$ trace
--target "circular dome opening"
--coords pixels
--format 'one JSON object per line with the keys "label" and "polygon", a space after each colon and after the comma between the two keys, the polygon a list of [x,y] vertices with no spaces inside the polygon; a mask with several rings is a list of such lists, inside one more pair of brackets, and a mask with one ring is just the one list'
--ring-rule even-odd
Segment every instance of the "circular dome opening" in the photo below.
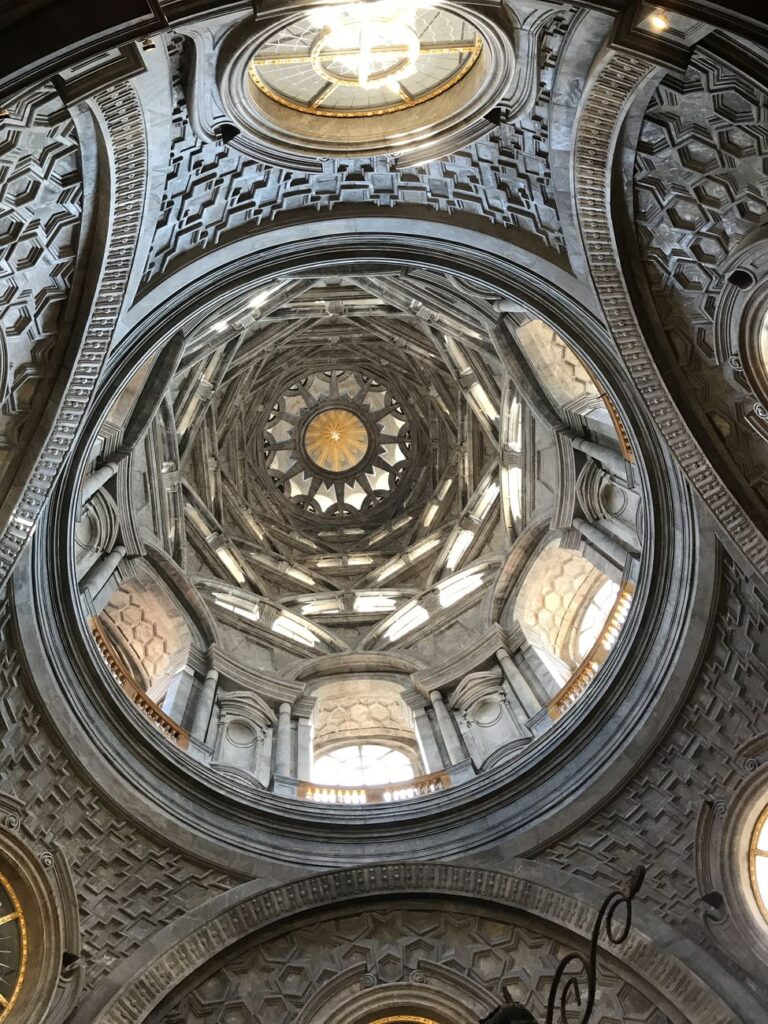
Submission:
{"label": "circular dome opening", "polygon": [[259,23],[256,32],[251,21],[239,23],[221,44],[218,83],[228,120],[242,130],[233,143],[236,148],[270,164],[317,170],[328,156],[367,157],[397,154],[398,158],[435,159],[487,134],[486,113],[508,97],[514,105],[526,94],[519,80],[511,22],[503,21],[478,8],[469,9],[453,3],[407,5],[396,0],[320,6]]}
{"label": "circular dome opening", "polygon": [[296,111],[324,117],[363,117],[409,109],[448,90],[464,77],[480,55],[483,41],[474,26],[454,12],[429,5],[412,7],[387,0],[374,3],[357,3],[316,8],[262,40],[248,64],[248,74],[258,89],[273,100]]}
{"label": "circular dome opening", "polygon": [[[381,258],[378,232],[359,276],[348,263],[322,255],[295,274],[283,264],[273,277],[232,279],[230,294],[209,295],[201,315],[199,290],[168,319],[168,338],[184,350],[179,362],[169,354],[163,402],[152,360],[166,342],[144,348],[146,363],[115,367],[103,405],[77,455],[81,493],[75,513],[88,528],[71,560],[83,601],[71,618],[78,658],[103,656],[87,686],[92,702],[109,700],[98,688],[115,691],[134,728],[141,730],[148,773],[167,760],[176,766],[160,786],[191,785],[239,808],[260,835],[263,807],[286,823],[301,812],[313,830],[344,821],[337,841],[349,852],[357,828],[386,855],[395,823],[408,819],[439,850],[449,842],[428,831],[437,814],[457,821],[469,801],[491,800],[501,785],[525,786],[529,771],[596,718],[611,728],[606,690],[634,683],[633,667],[648,610],[647,516],[659,537],[658,510],[645,501],[652,482],[631,428],[574,348],[590,353],[588,322],[573,336],[564,316],[546,322],[533,308],[506,314],[503,283],[409,262],[399,270]],[[327,475],[311,467],[302,447],[303,429],[313,415],[333,408],[349,409],[367,425],[386,422],[386,442],[403,451],[384,497],[354,505],[343,498],[344,514],[307,510]],[[373,792],[353,804],[342,796],[318,799],[312,762],[341,747],[369,744],[405,751],[415,771],[396,798]],[[324,687],[362,684],[371,731],[318,733],[316,710]],[[139,577],[150,579],[169,599],[160,636],[145,619],[129,623],[114,596]],[[539,591],[539,606],[517,600],[535,566],[554,545],[563,570]],[[523,360],[552,411],[547,419],[518,385]],[[126,514],[164,537],[138,551],[126,530]],[[115,444],[128,425],[141,442],[127,457]],[[391,715],[380,699],[390,686],[404,710]],[[130,423],[135,409],[154,417],[151,431]],[[289,487],[313,477],[303,498],[293,499]],[[74,515],[61,504],[61,518],[74,540]],[[171,485],[174,499],[162,507],[150,503]],[[504,360],[514,340],[521,369]],[[333,488],[368,471],[366,461]],[[372,431],[371,459],[382,454]],[[556,436],[550,423],[569,422]],[[172,479],[162,467],[180,466]]]}

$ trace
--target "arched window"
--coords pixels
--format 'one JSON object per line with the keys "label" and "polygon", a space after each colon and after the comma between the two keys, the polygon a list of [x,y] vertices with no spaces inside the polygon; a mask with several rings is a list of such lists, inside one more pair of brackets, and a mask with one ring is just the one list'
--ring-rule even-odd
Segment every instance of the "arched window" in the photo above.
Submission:
{"label": "arched window", "polygon": [[764,916],[768,922],[768,806],[766,806],[759,818],[753,831],[749,854],[750,860],[749,866],[753,892],[757,903]]}
{"label": "arched window", "polygon": [[312,781],[321,785],[332,786],[374,786],[408,781],[414,777],[413,765],[410,759],[404,752],[382,745],[365,744],[343,747],[322,756],[315,761],[312,772]]}
{"label": "arched window", "polygon": [[618,584],[610,580],[606,580],[601,586],[584,612],[578,627],[577,650],[580,659],[584,659],[589,653],[598,639],[617,598],[619,590]]}

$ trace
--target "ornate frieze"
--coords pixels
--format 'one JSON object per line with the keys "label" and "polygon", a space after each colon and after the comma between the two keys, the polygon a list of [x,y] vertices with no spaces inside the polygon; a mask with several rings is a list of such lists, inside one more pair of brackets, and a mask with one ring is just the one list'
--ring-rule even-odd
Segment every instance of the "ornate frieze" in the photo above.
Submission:
{"label": "ornate frieze", "polygon": [[2,151],[0,157],[0,292],[3,301],[0,310],[0,395],[0,470],[5,471],[17,451],[40,382],[61,354],[60,334],[74,273],[83,209],[83,189],[78,138],[74,120],[52,87],[41,86],[14,97],[0,124]]}
{"label": "ornate frieze", "polygon": [[0,787],[5,794],[22,802],[25,814],[14,813],[12,823],[22,839],[35,847],[43,835],[58,846],[70,869],[78,897],[82,948],[83,983],[86,989],[94,987],[119,961],[140,947],[145,937],[215,893],[229,888],[239,880],[226,872],[211,869],[139,831],[133,821],[113,811],[104,800],[78,773],[58,739],[51,736],[41,714],[27,693],[26,671],[17,654],[6,606],[0,619],[0,731],[4,737],[0,750]]}
{"label": "ornate frieze", "polygon": [[762,573],[768,573],[768,542],[724,483],[670,395],[638,321],[617,252],[611,209],[611,175],[617,135],[629,105],[641,87],[656,70],[649,61],[622,54],[609,53],[594,74],[580,115],[575,156],[575,192],[578,217],[592,278],[609,328],[641,395],[670,449],[720,525]]}
{"label": "ornate frieze", "polygon": [[97,383],[116,328],[131,267],[140,225],[146,182],[146,144],[143,119],[135,93],[130,84],[124,83],[106,89],[94,98],[94,114],[112,154],[107,179],[111,184],[111,204],[105,229],[107,234],[98,282],[82,332],[82,340],[62,393],[51,428],[36,457],[23,489],[0,533],[0,584],[6,580],[21,550],[34,527],[75,439]]}
{"label": "ornate frieze", "polygon": [[[760,418],[765,396],[753,391],[730,357],[740,355],[738,324],[730,324],[729,336],[717,339],[716,324],[722,302],[730,300],[727,277],[742,242],[758,238],[768,224],[768,93],[736,69],[705,52],[696,55],[686,73],[667,75],[656,89],[643,118],[634,170],[635,225],[645,273],[668,347],[660,356],[673,362],[685,376],[685,400],[691,404],[686,415],[704,425],[722,447],[720,457],[733,462],[757,501],[768,507],[764,478],[768,459]],[[765,239],[756,250],[766,251]]]}

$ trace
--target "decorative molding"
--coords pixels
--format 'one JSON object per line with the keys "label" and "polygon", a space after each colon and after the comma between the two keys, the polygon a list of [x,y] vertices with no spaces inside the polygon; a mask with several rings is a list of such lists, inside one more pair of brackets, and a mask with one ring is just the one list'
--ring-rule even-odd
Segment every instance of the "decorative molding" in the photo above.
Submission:
{"label": "decorative molding", "polygon": [[[704,851],[695,819],[710,805],[721,819],[740,797],[745,778],[755,756],[755,738],[764,736],[768,713],[768,594],[729,561],[725,561],[720,599],[709,648],[698,673],[698,683],[672,729],[645,766],[637,771],[630,784],[584,826],[539,854],[541,858],[605,888],[620,880],[615,851],[630,848],[637,860],[649,865],[643,892],[643,902],[659,916],[714,953],[717,945],[702,930],[702,895],[711,889],[711,880],[701,870]],[[716,953],[722,960],[730,955],[727,946]],[[768,1000],[768,991],[763,985],[763,998]]]}
{"label": "decorative molding", "polygon": [[450,157],[415,167],[400,167],[393,156],[324,160],[322,171],[307,173],[268,167],[222,144],[197,137],[191,124],[181,81],[181,38],[174,37],[169,46],[174,72],[174,100],[173,147],[160,220],[145,272],[144,284],[168,272],[176,262],[219,243],[223,238],[245,228],[251,232],[285,215],[306,212],[321,216],[339,205],[371,205],[385,210],[416,205],[444,216],[467,214],[497,226],[532,233],[556,260],[564,259],[565,247],[558,219],[549,164],[549,112],[558,56],[573,16],[557,12],[546,27],[541,40],[538,96],[527,118],[489,130],[488,136]]}
{"label": "decorative molding", "polygon": [[[439,895],[476,899],[524,912],[587,939],[595,910],[586,900],[559,890],[537,878],[535,868],[521,868],[515,875],[452,864],[422,863],[397,863],[351,868],[312,877],[241,898],[196,926],[191,921],[189,931],[159,951],[101,1006],[92,1001],[72,1019],[77,1024],[141,1024],[160,1001],[215,956],[232,947],[237,942],[273,924],[312,910],[379,896]],[[649,920],[635,925],[621,951],[620,962],[676,1010],[685,1021],[713,1024],[739,1024],[738,1018],[691,968],[664,949],[658,935],[648,936]]]}
{"label": "decorative molding", "polygon": [[3,470],[3,485],[7,487],[36,419],[35,414],[45,402],[52,376],[62,355],[62,336],[66,337],[67,306],[72,294],[83,223],[84,194],[80,142],[74,120],[50,86],[42,86],[14,97],[2,121],[3,146],[0,156],[0,205],[3,225],[0,246],[0,342],[0,464]]}
{"label": "decorative molding", "polygon": [[[569,952],[568,938],[505,907],[449,899],[413,898],[401,902],[369,901],[320,913],[262,937],[258,933],[175,994],[153,1017],[158,1023],[189,1024],[203,1020],[238,1020],[241,1005],[254,1021],[269,1020],[271,1024],[358,1024],[362,1019],[377,1024],[428,1024],[449,1019],[454,1024],[472,1024],[489,1011],[504,989],[521,997],[538,1020],[543,1020],[552,964]],[[593,1024],[616,1024],[618,1013],[623,1024],[671,1024],[667,1015],[653,1005],[653,996],[625,976],[620,963],[599,967],[600,986]],[[406,1008],[419,1010],[419,1016],[397,1014]]]}
{"label": "decorative molding", "polygon": [[576,134],[574,191],[578,217],[593,282],[609,328],[633,378],[635,385],[670,449],[693,485],[727,534],[763,575],[768,574],[768,541],[747,515],[725,485],[695,438],[672,399],[652,356],[637,319],[618,257],[611,215],[611,176],[617,137],[630,103],[641,87],[658,69],[648,61],[622,54],[608,53],[594,74],[583,105]]}
{"label": "decorative molding", "polygon": [[130,272],[141,220],[147,176],[145,131],[139,103],[131,84],[124,83],[106,89],[95,98],[92,109],[112,149],[112,206],[99,282],[82,335],[82,341],[51,428],[17,501],[0,536],[0,585],[7,580],[19,555],[35,526],[50,493],[70,452],[94,392],[116,328]]}
{"label": "decorative molding", "polygon": [[[213,893],[231,888],[243,877],[210,868],[191,859],[167,843],[146,835],[125,814],[112,811],[103,797],[78,775],[71,760],[48,730],[40,712],[27,696],[27,669],[19,657],[6,605],[0,609],[0,732],[4,736],[0,751],[0,771],[4,795],[0,807],[10,807],[17,823],[12,835],[42,852],[53,851],[50,863],[64,891],[76,891],[82,948],[67,950],[81,955],[84,988],[92,988],[121,959],[140,947],[145,936],[194,907]],[[57,927],[73,928],[66,913],[59,911]],[[65,858],[72,881],[66,884],[61,858]]]}

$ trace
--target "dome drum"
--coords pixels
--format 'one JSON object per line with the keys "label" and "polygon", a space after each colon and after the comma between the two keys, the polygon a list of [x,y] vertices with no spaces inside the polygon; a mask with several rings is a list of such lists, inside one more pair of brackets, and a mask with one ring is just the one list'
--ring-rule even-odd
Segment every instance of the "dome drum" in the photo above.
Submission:
{"label": "dome drum", "polygon": [[[611,625],[610,654],[567,714],[551,714],[550,703],[564,682],[556,666],[506,612],[502,629],[496,621],[528,564],[525,556],[511,576],[504,561],[481,559],[479,554],[497,535],[492,527],[509,495],[495,480],[491,461],[474,475],[474,492],[456,484],[449,460],[429,470],[425,462],[430,443],[408,457],[424,490],[394,488],[391,498],[411,509],[369,529],[363,519],[335,526],[331,534],[320,521],[289,518],[290,501],[271,513],[234,456],[236,438],[250,438],[252,451],[259,452],[265,426],[277,403],[280,416],[288,407],[273,395],[299,395],[278,381],[307,380],[308,373],[291,375],[282,358],[279,375],[261,370],[259,392],[237,371],[244,404],[226,402],[245,417],[240,425],[228,414],[216,417],[232,434],[231,457],[226,438],[197,433],[197,446],[213,445],[223,478],[188,475],[184,491],[195,498],[186,515],[188,598],[174,576],[167,579],[193,632],[205,629],[210,647],[190,656],[189,673],[175,687],[176,728],[188,735],[187,754],[155,732],[146,754],[175,764],[162,786],[171,795],[175,771],[191,772],[203,789],[213,783],[211,763],[217,742],[221,701],[247,689],[266,703],[271,715],[253,765],[224,764],[241,748],[228,742],[217,749],[228,752],[215,771],[216,792],[248,813],[264,805],[279,819],[290,820],[301,782],[311,783],[314,695],[303,680],[310,665],[332,658],[406,658],[400,687],[412,726],[413,771],[446,779],[426,797],[357,808],[301,801],[309,831],[324,830],[328,815],[341,815],[353,834],[355,813],[370,827],[373,814],[381,817],[375,831],[383,836],[397,821],[425,829],[434,814],[459,813],[466,799],[489,799],[502,778],[526,779],[526,766],[548,756],[584,718],[581,708],[596,712],[605,687],[613,684],[635,640],[638,616],[648,614],[642,560],[624,548],[631,575],[638,583],[629,617],[620,633]],[[504,389],[493,385],[499,373],[493,332],[481,342],[481,320],[471,325],[471,344],[456,336],[456,316],[443,328],[442,310],[455,308],[453,283],[446,286],[450,301],[431,306],[430,344],[444,332],[453,339],[449,364],[427,355],[426,339],[414,346],[427,377],[411,385],[401,347],[383,348],[389,378],[398,380],[398,404],[412,429],[428,392],[435,405],[431,423],[450,435],[452,416],[448,379],[467,408],[485,416],[484,426],[471,434],[478,468],[492,452],[489,433],[498,429],[491,413]],[[188,335],[191,349],[228,344],[228,333],[218,325],[238,323],[237,303],[247,306],[248,291],[242,291]],[[533,422],[524,409],[518,427],[505,427],[508,445],[545,451],[550,443],[545,432],[524,437]],[[596,537],[569,533],[566,546],[576,547],[592,566],[601,549],[612,552],[610,535],[601,526]],[[476,308],[494,301],[498,291],[475,278],[467,280],[467,294]],[[478,672],[494,690],[470,701],[457,687]],[[269,284],[281,321],[292,316],[289,297],[281,310],[278,289],[290,297],[290,279]],[[350,307],[376,309],[369,296],[379,283],[370,274],[365,280],[365,305],[348,290]],[[386,383],[364,370],[355,388],[381,395]],[[321,277],[302,298],[304,306],[317,306],[327,285]],[[512,516],[512,552],[525,550],[525,521],[516,525]],[[638,460],[630,486],[644,493],[646,464]],[[469,542],[447,527],[458,513],[465,530],[476,531]],[[538,459],[556,489],[558,459]],[[426,653],[436,623],[442,627],[438,652]],[[522,487],[530,486],[530,464],[520,455]],[[388,316],[392,281],[389,277],[380,311]],[[588,457],[604,459],[606,472],[611,469],[611,456],[596,448]],[[347,365],[361,365],[345,335]],[[478,372],[468,380],[463,377],[468,360],[478,360]],[[79,454],[81,466],[93,465],[88,445]],[[364,625],[370,646],[359,650],[359,629]],[[267,555],[266,540],[273,532],[279,548]],[[384,645],[373,640],[375,631],[386,622]],[[293,350],[301,354],[301,333],[294,329]],[[576,623],[586,612],[588,601],[568,620]],[[339,294],[339,275],[330,275],[334,296]],[[205,498],[209,479],[220,497]],[[436,275],[432,275],[429,300],[435,304]],[[294,444],[288,434],[277,443],[286,450]],[[275,488],[269,502],[284,502],[284,496]],[[133,561],[145,557],[134,549],[125,556]],[[555,587],[564,608],[570,598]],[[646,452],[644,445],[633,437],[636,452]],[[463,623],[470,624],[472,639],[467,641]],[[652,472],[670,473],[662,462]],[[132,719],[129,732],[144,730]],[[322,566],[326,559],[333,563],[326,576]],[[205,606],[205,625],[199,618],[199,607]],[[570,650],[562,664],[579,654]],[[349,536],[333,551],[346,529]],[[190,465],[205,467],[207,457]],[[272,331],[268,321],[257,330]],[[496,736],[501,721],[510,723]],[[404,281],[412,290],[417,278]],[[290,539],[292,554],[282,546]]]}

